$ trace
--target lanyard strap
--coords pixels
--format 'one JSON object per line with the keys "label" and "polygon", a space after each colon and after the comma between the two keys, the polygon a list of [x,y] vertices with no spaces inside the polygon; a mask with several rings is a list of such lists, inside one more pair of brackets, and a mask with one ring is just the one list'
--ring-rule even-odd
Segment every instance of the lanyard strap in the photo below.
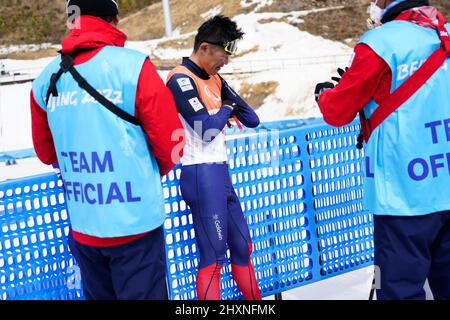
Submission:
{"label": "lanyard strap", "polygon": [[361,122],[363,129],[364,141],[367,143],[372,132],[390,115],[408,100],[413,94],[419,90],[443,64],[450,55],[450,37],[445,26],[445,21],[442,15],[438,13],[438,20],[437,31],[441,41],[441,46],[424,62],[422,66],[397,89],[385,99],[381,102],[369,119],[365,118],[364,114],[360,114],[362,120]]}

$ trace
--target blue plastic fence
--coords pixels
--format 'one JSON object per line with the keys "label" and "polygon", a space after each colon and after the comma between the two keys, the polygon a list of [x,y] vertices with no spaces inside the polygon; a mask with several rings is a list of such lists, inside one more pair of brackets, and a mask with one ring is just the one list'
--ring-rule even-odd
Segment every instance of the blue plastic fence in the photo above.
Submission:
{"label": "blue plastic fence", "polygon": [[0,223],[1,227],[0,242],[0,300],[11,299],[82,299],[82,291],[75,289],[79,275],[79,271],[67,245],[67,236],[69,231],[68,220],[61,180],[59,182],[54,174],[48,174],[23,179],[4,182],[0,183]]}
{"label": "blue plastic fence", "polygon": [[[265,123],[257,131],[247,130],[240,132],[231,129],[228,133],[227,149],[232,180],[250,228],[254,249],[252,259],[262,296],[268,296],[373,264],[372,215],[362,209],[363,153],[355,148],[359,127],[356,123],[338,129],[327,126],[321,120],[311,119]],[[68,220],[61,184],[53,174],[0,183],[0,221],[2,228],[0,239],[0,299],[83,299],[78,270],[67,246]],[[190,211],[182,199],[179,184],[180,170],[178,166],[163,180],[167,216],[165,227],[168,287],[171,299],[196,299],[195,286],[198,253]],[[242,299],[232,277],[228,260],[222,271],[222,298],[227,299]]]}

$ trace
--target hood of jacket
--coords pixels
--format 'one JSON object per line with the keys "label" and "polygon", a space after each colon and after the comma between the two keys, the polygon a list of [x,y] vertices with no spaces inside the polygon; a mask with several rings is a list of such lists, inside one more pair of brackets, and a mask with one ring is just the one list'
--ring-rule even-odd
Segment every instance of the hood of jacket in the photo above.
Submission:
{"label": "hood of jacket", "polygon": [[62,41],[62,54],[72,54],[78,51],[95,49],[110,45],[123,47],[127,39],[126,35],[111,24],[97,17],[85,15],[83,15],[74,20],[67,36]]}

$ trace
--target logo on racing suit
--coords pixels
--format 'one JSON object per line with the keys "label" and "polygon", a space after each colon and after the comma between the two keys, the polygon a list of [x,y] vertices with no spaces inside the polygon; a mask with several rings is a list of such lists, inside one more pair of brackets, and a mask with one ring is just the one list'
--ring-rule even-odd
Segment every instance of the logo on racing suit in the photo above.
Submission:
{"label": "logo on racing suit", "polygon": [[183,92],[194,90],[194,88],[189,79],[190,78],[179,78],[181,79],[177,79],[178,85],[179,83],[180,88],[182,91]]}
{"label": "logo on racing suit", "polygon": [[212,218],[213,218],[217,233],[218,237],[219,240],[223,240],[223,235],[222,228],[220,222],[219,217],[216,213]]}
{"label": "logo on racing suit", "polygon": [[200,110],[204,108],[202,104],[198,98],[196,97],[194,98],[193,98],[189,100],[188,100],[193,109],[197,112]]}

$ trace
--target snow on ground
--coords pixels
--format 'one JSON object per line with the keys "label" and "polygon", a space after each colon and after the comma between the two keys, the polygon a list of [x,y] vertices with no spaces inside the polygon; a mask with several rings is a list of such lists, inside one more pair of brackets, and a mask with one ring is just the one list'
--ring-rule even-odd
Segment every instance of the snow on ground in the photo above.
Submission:
{"label": "snow on ground", "polygon": [[25,73],[30,73],[34,75],[38,75],[41,70],[54,58],[50,57],[34,60],[22,60],[4,59],[0,61],[4,63],[6,71],[10,73],[18,73],[16,72]]}
{"label": "snow on ground", "polygon": [[[346,65],[351,54],[351,48],[343,44],[331,41],[312,35],[284,22],[259,23],[263,19],[278,18],[285,14],[269,13],[252,13],[245,15],[240,15],[234,18],[246,34],[240,44],[240,50],[245,52],[256,48],[258,49],[233,60],[232,64],[243,65],[252,61],[255,66],[259,60],[260,67],[264,65],[264,60],[269,69],[250,75],[246,81],[250,83],[255,83],[267,81],[275,81],[280,84],[274,95],[270,96],[257,112],[263,121],[274,120],[289,117],[300,117],[321,116],[315,103],[313,94],[315,83],[328,80],[331,74],[335,72],[337,66]],[[305,13],[299,12],[292,16],[299,16]]]}
{"label": "snow on ground", "polygon": [[241,0],[241,7],[245,8],[256,4],[256,6],[254,9],[254,11],[256,11],[264,7],[271,5],[273,2],[273,0]]}
{"label": "snow on ground", "polygon": [[21,52],[32,52],[50,48],[55,46],[50,43],[44,43],[40,44],[33,44],[19,45],[1,46],[0,44],[0,53],[1,55]]}
{"label": "snow on ground", "polygon": [[223,8],[223,5],[217,5],[206,12],[199,15],[205,20],[209,20],[208,19],[212,18],[217,15],[220,14]]}
{"label": "snow on ground", "polygon": [[14,150],[32,148],[31,131],[31,119],[29,105],[30,98],[31,82],[13,85],[1,85],[0,87],[0,152]]}
{"label": "snow on ground", "polygon": [[195,32],[188,33],[181,35],[177,35],[174,31],[174,35],[170,38],[166,38],[156,39],[145,41],[126,41],[126,47],[140,51],[153,56],[159,57],[166,60],[177,59],[181,59],[181,57],[188,56],[191,54],[192,50],[191,48],[185,49],[163,48],[165,49],[158,48],[158,45],[162,42],[170,40],[179,40],[181,41],[195,35]]}
{"label": "snow on ground", "polygon": [[5,180],[16,179],[24,178],[40,174],[54,172],[52,167],[43,164],[36,158],[30,158],[28,159],[18,160],[17,163],[18,164],[7,166],[3,163],[0,163],[0,182]]}
{"label": "snow on ground", "polygon": [[316,282],[311,284],[287,291],[282,294],[284,300],[368,300],[369,297],[373,279],[373,266],[368,267]]}
{"label": "snow on ground", "polygon": [[[308,285],[284,292],[282,295],[284,300],[368,300],[372,286],[374,266],[370,266],[365,268],[360,269],[313,283]],[[427,280],[424,286],[426,296],[426,300],[434,300]],[[376,300],[376,294],[375,292],[373,299]]]}

